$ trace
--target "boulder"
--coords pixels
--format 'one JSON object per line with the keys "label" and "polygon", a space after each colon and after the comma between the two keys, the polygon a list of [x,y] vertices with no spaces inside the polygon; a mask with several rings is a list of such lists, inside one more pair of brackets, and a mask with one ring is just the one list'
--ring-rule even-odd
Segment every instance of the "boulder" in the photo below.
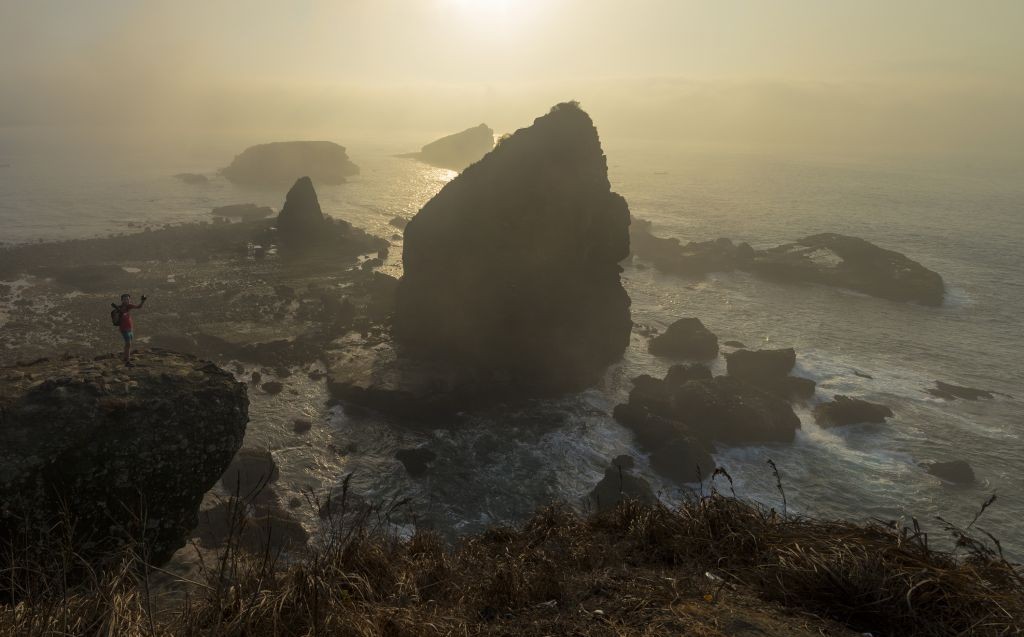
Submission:
{"label": "boulder", "polygon": [[882,248],[864,239],[835,233],[823,233],[800,239],[795,242],[758,252],[750,268],[759,275],[787,281],[817,283],[850,289],[874,296],[899,301],[910,301],[933,306],[941,305],[944,298],[944,283],[940,275],[900,253]]}
{"label": "boulder", "polygon": [[923,463],[922,465],[928,473],[935,476],[952,483],[966,485],[975,483],[976,479],[973,469],[965,460],[955,460],[955,461]]}
{"label": "boulder", "polygon": [[624,500],[635,500],[644,504],[653,504],[658,502],[649,483],[644,479],[633,474],[634,462],[633,457],[622,455],[614,459],[605,472],[604,476],[589,494],[587,502],[599,512],[607,511],[613,509]]}
{"label": "boulder", "polygon": [[672,416],[686,423],[688,429],[699,438],[731,445],[739,445],[775,442],[790,442],[794,440],[796,430],[800,428],[800,421],[789,404],[776,396],[741,380],[727,376],[720,376],[713,379],[687,382],[673,392],[672,399]]}
{"label": "boulder", "polygon": [[648,345],[650,353],[660,356],[689,359],[708,360],[716,358],[719,352],[718,337],[705,327],[698,318],[683,318],[672,323],[664,333],[653,338]]}
{"label": "boulder", "polygon": [[265,218],[273,215],[273,209],[267,206],[260,206],[250,203],[244,204],[234,204],[212,208],[211,215],[218,217],[237,218],[243,221],[247,221]]}
{"label": "boulder", "polygon": [[441,138],[422,147],[420,152],[407,155],[431,165],[458,171],[477,161],[494,148],[494,131],[485,124],[481,124],[475,127],[450,135]]}
{"label": "boulder", "polygon": [[941,381],[935,381],[936,387],[925,390],[934,396],[948,400],[964,399],[970,401],[976,401],[980,399],[992,399],[995,395],[989,391],[946,383]]}
{"label": "boulder", "polygon": [[542,395],[582,389],[599,379],[607,365],[619,359],[628,345],[631,327],[629,299],[621,283],[619,262],[629,254],[628,209],[625,199],[610,190],[606,161],[592,120],[576,103],[560,104],[525,128],[504,139],[494,150],[447,184],[406,226],[403,256],[404,275],[399,284],[393,330],[406,355],[445,361],[449,364],[494,371],[513,379],[503,387],[516,395]]}
{"label": "boulder", "polygon": [[334,185],[346,182],[345,178],[359,173],[358,167],[350,161],[345,148],[335,143],[326,141],[292,141],[268,143],[250,147],[237,156],[229,166],[221,170],[221,174],[233,183],[250,186],[277,187],[291,183],[303,175],[307,175],[320,184]]}
{"label": "boulder", "polygon": [[816,422],[823,427],[842,426],[860,423],[884,423],[886,419],[893,416],[892,410],[888,406],[872,403],[864,400],[836,394],[832,401],[817,405],[814,409],[814,417]]}
{"label": "boulder", "polygon": [[740,349],[725,354],[728,375],[741,379],[764,390],[786,399],[809,399],[815,392],[816,384],[813,380],[789,375],[796,363],[796,354],[792,348],[770,350],[754,350]]}
{"label": "boulder", "polygon": [[[152,564],[163,564],[182,546],[197,523],[197,513],[204,494],[214,485],[241,446],[248,418],[248,402],[245,385],[211,363],[167,351],[151,349],[137,352],[134,368],[125,368],[118,357],[111,355],[96,359],[70,358],[36,363],[28,367],[0,369],[0,545],[24,541],[44,549],[64,531],[70,531],[77,555],[95,566],[102,566],[121,544],[142,538],[140,550]],[[0,571],[8,553],[0,549]]]}

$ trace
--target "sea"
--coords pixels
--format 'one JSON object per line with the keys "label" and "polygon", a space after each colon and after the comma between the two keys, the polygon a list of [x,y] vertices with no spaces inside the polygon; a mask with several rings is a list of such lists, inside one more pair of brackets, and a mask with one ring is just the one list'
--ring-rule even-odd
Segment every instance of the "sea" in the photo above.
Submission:
{"label": "sea", "polygon": [[[972,525],[998,539],[1008,559],[1024,560],[1024,268],[1024,172],[993,169],[968,160],[859,159],[684,149],[667,142],[604,138],[612,188],[627,199],[633,216],[653,221],[655,234],[687,241],[727,237],[763,248],[822,231],[855,235],[907,255],[944,276],[948,292],[941,308],[894,302],[830,287],[769,282],[743,273],[722,273],[696,279],[661,273],[641,261],[626,261],[622,275],[637,328],[622,362],[611,367],[599,385],[580,394],[470,414],[458,425],[426,429],[327,406],[324,385],[297,373],[287,381],[299,394],[253,394],[246,445],[270,449],[282,473],[276,488],[282,500],[323,501],[351,474],[351,489],[367,500],[386,504],[398,529],[431,526],[453,537],[523,520],[539,507],[559,501],[586,511],[585,497],[617,454],[633,455],[639,472],[669,505],[717,489],[795,515],[919,524],[941,545],[948,536],[943,521],[967,527],[992,493],[997,499]],[[629,432],[609,415],[639,374],[663,375],[672,361],[649,355],[643,328],[663,329],[677,318],[698,316],[722,341],[737,340],[752,348],[796,348],[797,373],[819,383],[813,402],[795,408],[803,423],[794,443],[718,449],[714,459],[730,476],[682,486],[656,475]],[[245,190],[216,177],[216,167],[228,164],[232,155],[119,161],[59,152],[57,144],[33,146],[30,136],[0,133],[0,243],[15,244],[136,232],[147,226],[209,220],[213,206],[248,202],[280,208],[283,190]],[[362,173],[338,186],[316,185],[323,211],[390,240],[396,246],[382,270],[400,276],[401,232],[387,222],[396,216],[410,217],[457,173],[396,157],[432,138],[425,135],[402,141],[345,144]],[[824,429],[814,423],[811,408],[839,393],[889,405],[896,414],[887,424]],[[925,472],[920,462],[968,460],[979,478],[974,486],[953,486]],[[1000,392],[993,400],[946,401],[925,392],[937,380]],[[438,455],[425,476],[411,478],[394,456],[396,449],[424,446]],[[209,174],[209,184],[188,185],[172,177],[177,171]],[[291,430],[296,417],[313,419],[313,430],[301,437]],[[7,283],[24,298],[37,282],[30,278]],[[299,514],[310,529],[316,525],[315,512]],[[724,374],[722,359],[712,369]]]}

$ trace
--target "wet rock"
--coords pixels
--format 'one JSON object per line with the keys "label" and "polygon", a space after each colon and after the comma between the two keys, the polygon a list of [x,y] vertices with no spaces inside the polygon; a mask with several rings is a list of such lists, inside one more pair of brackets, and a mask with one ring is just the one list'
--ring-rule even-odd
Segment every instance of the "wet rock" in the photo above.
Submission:
{"label": "wet rock", "polygon": [[606,511],[613,509],[623,500],[634,500],[649,505],[658,501],[650,485],[646,480],[633,474],[634,460],[629,456],[623,455],[614,459],[611,464],[606,470],[603,478],[594,488],[588,496],[588,503],[599,512]]}
{"label": "wet rock", "polygon": [[264,449],[244,448],[239,451],[221,477],[220,481],[225,490],[230,494],[248,500],[256,498],[260,495],[260,491],[278,480],[280,474],[272,455],[270,451]]}
{"label": "wet rock", "polygon": [[955,460],[953,461],[925,463],[921,465],[930,474],[938,477],[944,480],[957,484],[967,485],[975,483],[976,479],[973,469],[965,460]]}
{"label": "wet rock", "polygon": [[345,148],[332,142],[322,141],[292,141],[270,143],[249,147],[234,159],[231,165],[221,170],[221,174],[230,181],[237,184],[262,187],[281,186],[292,182],[306,174],[318,183],[330,185],[344,183],[346,177],[358,174],[359,168],[349,160]]}
{"label": "wet rock", "polygon": [[662,475],[684,483],[698,481],[709,475],[715,465],[711,454],[712,448],[710,443],[696,438],[686,424],[679,420],[658,415],[639,402],[617,405],[614,410],[614,416],[618,422],[632,430],[642,448],[651,452],[651,466]]}
{"label": "wet rock", "polygon": [[282,383],[278,381],[269,381],[262,384],[261,388],[264,392],[269,394],[274,395],[278,394],[282,392],[284,387]]}
{"label": "wet rock", "polygon": [[297,434],[304,434],[310,431],[312,426],[312,422],[307,419],[296,419],[293,423],[293,432]]}
{"label": "wet rock", "polygon": [[936,387],[925,390],[934,396],[948,400],[964,399],[970,401],[976,401],[980,399],[992,399],[995,395],[989,391],[946,383],[941,381],[935,381]]}
{"label": "wet rock", "polygon": [[[394,227],[400,229],[404,229],[407,225],[409,221],[407,218],[399,216],[395,216],[389,220],[389,224]],[[401,238],[401,235],[395,235],[400,238]]]}
{"label": "wet rock", "polygon": [[707,360],[716,358],[719,352],[717,336],[707,329],[698,318],[683,318],[672,323],[664,333],[652,339],[649,344],[650,353],[660,356],[689,359]]}
{"label": "wet rock", "polygon": [[893,416],[892,410],[886,406],[842,395],[836,395],[832,401],[817,405],[814,409],[815,422],[824,427],[843,426],[861,423],[884,423],[886,419]]}
{"label": "wet rock", "polygon": [[728,375],[743,380],[764,390],[786,399],[797,399],[806,400],[813,396],[817,384],[811,379],[789,376],[789,372],[794,368],[796,361],[795,351],[791,348],[770,350],[751,350],[741,349],[725,354]]}
{"label": "wet rock", "polygon": [[[0,544],[27,537],[42,550],[60,527],[66,509],[73,522],[74,543],[79,557],[97,567],[121,543],[144,537],[150,561],[160,566],[183,544],[197,522],[197,513],[204,494],[215,484],[241,445],[249,415],[245,386],[211,363],[162,350],[150,349],[136,353],[136,367],[127,370],[113,355],[96,360],[76,359],[41,362],[27,368],[47,380],[41,384],[0,370]],[[121,375],[126,382],[109,383],[99,380]]]}
{"label": "wet rock", "polygon": [[461,171],[467,166],[479,160],[494,147],[494,132],[485,123],[439,139],[422,147],[421,152],[405,155],[432,165],[452,170]]}
{"label": "wet rock", "polygon": [[212,208],[211,215],[216,217],[229,218],[236,218],[247,221],[266,218],[273,214],[273,209],[267,206],[260,206],[250,203],[244,204],[234,204]]}
{"label": "wet rock", "polygon": [[874,377],[866,373],[862,372],[858,370],[853,370],[853,374],[858,377],[868,379],[873,379]]}
{"label": "wet rock", "polygon": [[678,364],[670,367],[665,377],[664,382],[670,387],[676,387],[680,386],[684,383],[693,380],[709,380],[713,377],[710,369],[701,364],[693,363],[695,364]]}
{"label": "wet rock", "polygon": [[401,449],[396,452],[394,457],[402,463],[410,476],[417,477],[424,475],[427,471],[431,462],[437,458],[436,454],[428,449],[422,448],[414,448],[410,449]]}
{"label": "wet rock", "polygon": [[526,128],[519,130],[445,186],[407,225],[403,253],[404,273],[398,291],[393,331],[407,354],[475,369],[493,370],[513,378],[504,388],[518,395],[540,395],[581,389],[597,381],[607,365],[620,358],[628,344],[630,332],[629,299],[620,282],[618,262],[628,255],[628,209],[624,198],[610,191],[606,163],[596,131],[588,115],[575,104],[561,104]]}
{"label": "wet rock", "polygon": [[729,347],[740,349],[746,349],[746,345],[740,341],[732,340],[724,341],[722,344]]}
{"label": "wet rock", "polygon": [[711,380],[693,381],[684,384],[673,393],[672,400],[673,416],[685,422],[691,432],[701,439],[716,441],[731,445],[739,445],[772,442],[792,442],[800,425],[799,419],[788,404],[783,400],[748,383],[728,376],[719,376]]}

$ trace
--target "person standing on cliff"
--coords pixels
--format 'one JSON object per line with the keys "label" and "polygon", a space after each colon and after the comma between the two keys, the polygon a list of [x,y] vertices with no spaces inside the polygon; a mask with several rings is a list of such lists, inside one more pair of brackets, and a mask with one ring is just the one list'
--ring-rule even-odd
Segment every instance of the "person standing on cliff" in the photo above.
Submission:
{"label": "person standing on cliff", "polygon": [[126,293],[121,295],[121,303],[117,308],[120,314],[119,327],[120,332],[124,341],[124,360],[125,366],[130,367],[134,366],[131,360],[133,338],[134,338],[131,310],[136,309],[141,309],[145,303],[147,298],[144,294],[141,298],[139,305],[131,304],[131,295]]}

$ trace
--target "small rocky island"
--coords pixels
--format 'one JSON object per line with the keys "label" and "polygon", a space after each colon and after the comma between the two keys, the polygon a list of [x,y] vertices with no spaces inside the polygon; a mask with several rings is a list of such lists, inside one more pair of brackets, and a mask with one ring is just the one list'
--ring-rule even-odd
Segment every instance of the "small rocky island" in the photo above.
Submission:
{"label": "small rocky island", "polygon": [[308,176],[317,184],[334,185],[344,183],[347,177],[359,174],[359,168],[351,162],[344,147],[330,141],[290,141],[268,143],[250,147],[234,158],[231,164],[220,171],[221,175],[233,183],[246,186],[273,188],[290,184],[300,177]]}
{"label": "small rocky island", "polygon": [[[197,522],[197,513],[203,496],[217,482],[240,447],[249,417],[246,386],[210,362],[153,348],[138,357],[136,367],[126,368],[117,355],[37,361],[0,369],[0,546],[52,546],[60,534],[71,532],[78,556],[95,564],[123,544],[143,539],[147,558],[154,565],[164,564],[185,542]],[[0,571],[4,569],[6,551],[0,554]],[[69,514],[74,526],[62,526]]]}
{"label": "small rocky island", "polygon": [[494,148],[494,131],[484,123],[454,134],[446,136],[427,144],[422,147],[421,151],[404,155],[402,157],[412,158],[437,167],[458,171],[479,160]]}
{"label": "small rocky island", "polygon": [[692,276],[739,270],[751,272],[764,278],[795,283],[814,283],[844,288],[881,298],[937,306],[942,304],[945,292],[944,282],[939,274],[898,252],[885,249],[863,239],[835,233],[822,233],[764,250],[756,250],[746,243],[735,243],[728,238],[683,244],[677,238],[663,238],[654,236],[651,222],[634,219],[631,228],[632,253],[638,258],[652,262],[656,268],[669,273]]}

